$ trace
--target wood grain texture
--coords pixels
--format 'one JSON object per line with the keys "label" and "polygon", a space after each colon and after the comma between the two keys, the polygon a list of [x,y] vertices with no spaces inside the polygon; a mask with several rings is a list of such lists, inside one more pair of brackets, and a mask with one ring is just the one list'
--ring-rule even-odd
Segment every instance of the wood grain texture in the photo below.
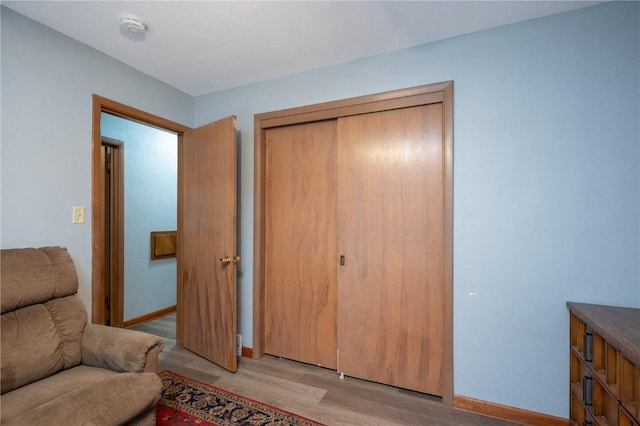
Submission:
{"label": "wood grain texture", "polygon": [[262,127],[259,117],[254,117],[254,191],[253,244],[253,338],[253,356],[258,359],[264,355],[265,339],[264,327],[265,323],[264,311],[265,305],[264,300],[265,258],[265,206],[266,166],[265,162],[266,152],[266,129]]}
{"label": "wood grain texture", "polygon": [[[578,422],[592,415],[599,423],[613,425],[637,425],[640,419],[640,309],[636,308],[567,302],[570,313],[570,408],[572,421]],[[585,386],[583,380],[587,377],[591,378],[591,398],[586,397],[584,393]]]}
{"label": "wood grain texture", "polygon": [[285,359],[269,356],[258,359],[240,358],[237,373],[230,373],[176,344],[175,325],[175,314],[137,325],[131,328],[161,336],[165,342],[165,348],[160,354],[159,365],[161,370],[167,369],[202,382],[210,383],[249,398],[261,401],[332,426],[360,426],[364,425],[403,426],[425,425],[434,426],[457,426],[461,425],[508,426],[516,424],[444,405],[438,398],[389,386],[352,378],[341,380],[335,371]]}
{"label": "wood grain texture", "polygon": [[444,336],[443,355],[443,367],[442,390],[443,402],[448,405],[453,406],[453,301],[453,201],[453,132],[454,128],[453,119],[454,108],[453,103],[453,81],[442,88],[443,98],[442,106],[443,110],[443,171],[444,185],[443,189],[444,203],[443,254],[443,304],[443,332]]}
{"label": "wood grain texture", "polygon": [[443,110],[443,136],[444,212],[443,249],[444,284],[443,325],[444,340],[443,347],[443,364],[444,374],[442,379],[443,401],[449,405],[453,405],[453,81],[438,83],[313,105],[263,113],[254,115],[254,235],[253,344],[253,356],[258,359],[264,355],[265,340],[264,325],[264,287],[265,225],[264,221],[265,203],[265,146],[267,130],[274,127],[301,123],[322,119],[332,119],[355,114],[363,114],[388,110],[392,107],[408,107],[442,102]]}
{"label": "wood grain texture", "polygon": [[447,91],[452,85],[450,81],[367,95],[310,105],[269,112],[255,115],[260,122],[260,128],[267,128],[311,122],[367,113],[427,104],[442,102]]}
{"label": "wood grain texture", "polygon": [[105,151],[102,146],[102,142],[100,122],[103,105],[100,97],[93,95],[92,102],[92,120],[93,124],[92,131],[92,211],[91,216],[92,238],[91,305],[91,319],[93,324],[107,324],[107,315],[105,301],[107,294],[107,261],[106,208],[105,177],[104,173],[105,157]]}
{"label": "wood grain texture", "polygon": [[336,273],[337,257],[336,152],[335,121],[320,122],[269,129],[266,136],[265,281],[265,352],[313,364],[336,368]]}
{"label": "wood grain texture", "polygon": [[228,118],[185,132],[179,145],[178,248],[178,308],[180,315],[181,338],[185,347],[231,371],[235,371],[237,367],[236,344],[237,322],[237,289],[235,265],[223,265],[219,259],[237,255],[237,154],[235,117]]}
{"label": "wood grain texture", "polygon": [[177,231],[152,231],[150,234],[150,257],[152,260],[166,258],[176,257],[177,249]]}
{"label": "wood grain texture", "polygon": [[640,309],[634,308],[581,303],[569,302],[567,304],[569,310],[579,318],[590,326],[607,341],[619,348],[623,355],[630,359],[635,364],[640,366]]}
{"label": "wood grain texture", "polygon": [[121,143],[105,144],[103,139],[103,146],[110,160],[110,169],[105,178],[105,196],[110,198],[104,201],[110,210],[105,220],[108,225],[104,242],[108,242],[108,261],[106,266],[108,270],[105,285],[108,289],[110,306],[108,314],[108,326],[123,327],[124,315],[124,234],[124,172]]}
{"label": "wood grain texture", "polygon": [[443,244],[443,179],[442,104],[427,105],[342,118],[338,119],[339,241],[339,252],[346,257],[346,264],[338,268],[338,370],[348,375],[389,384],[441,396],[443,376],[444,317]]}

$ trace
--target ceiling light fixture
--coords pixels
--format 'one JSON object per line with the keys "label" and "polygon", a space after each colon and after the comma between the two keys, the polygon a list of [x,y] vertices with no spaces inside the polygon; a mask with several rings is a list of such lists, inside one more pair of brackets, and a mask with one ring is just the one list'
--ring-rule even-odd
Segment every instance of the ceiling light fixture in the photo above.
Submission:
{"label": "ceiling light fixture", "polygon": [[141,41],[145,39],[147,28],[146,24],[138,18],[133,16],[125,16],[121,18],[120,27],[120,31],[123,36],[131,40],[137,41]]}

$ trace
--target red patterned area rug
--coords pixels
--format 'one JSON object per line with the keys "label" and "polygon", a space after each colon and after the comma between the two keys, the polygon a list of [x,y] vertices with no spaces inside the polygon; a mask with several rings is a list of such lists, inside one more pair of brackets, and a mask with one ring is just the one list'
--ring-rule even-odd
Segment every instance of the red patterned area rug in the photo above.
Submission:
{"label": "red patterned area rug", "polygon": [[158,374],[163,382],[161,399],[158,404],[157,425],[168,426],[198,425],[203,426],[325,426],[325,425],[257,401],[249,399],[211,385],[198,382],[166,370]]}

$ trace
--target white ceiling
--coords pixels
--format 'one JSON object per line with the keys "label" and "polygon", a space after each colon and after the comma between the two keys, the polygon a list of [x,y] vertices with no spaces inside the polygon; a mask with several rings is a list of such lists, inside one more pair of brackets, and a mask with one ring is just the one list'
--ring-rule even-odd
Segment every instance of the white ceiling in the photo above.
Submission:
{"label": "white ceiling", "polygon": [[[191,95],[195,96],[297,73],[490,28],[581,8],[601,2],[597,1],[276,1],[3,1],[2,4]],[[144,41],[133,41],[120,35],[120,18],[126,15],[134,15],[146,23],[148,31]]]}

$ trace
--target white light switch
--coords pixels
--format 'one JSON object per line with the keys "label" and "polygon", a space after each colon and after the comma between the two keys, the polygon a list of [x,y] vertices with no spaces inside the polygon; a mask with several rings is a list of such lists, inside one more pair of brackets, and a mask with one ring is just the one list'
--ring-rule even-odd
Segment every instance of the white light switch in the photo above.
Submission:
{"label": "white light switch", "polygon": [[84,207],[74,206],[73,209],[73,218],[72,223],[75,224],[84,224],[85,222],[85,209]]}

